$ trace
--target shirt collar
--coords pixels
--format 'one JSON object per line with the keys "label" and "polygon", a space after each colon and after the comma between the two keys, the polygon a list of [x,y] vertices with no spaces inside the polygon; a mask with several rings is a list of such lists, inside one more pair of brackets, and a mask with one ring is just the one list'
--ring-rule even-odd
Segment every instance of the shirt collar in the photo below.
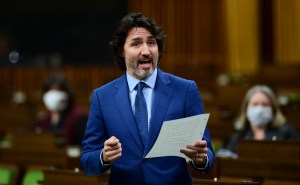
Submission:
{"label": "shirt collar", "polygon": [[153,89],[154,89],[155,84],[157,76],[157,68],[155,68],[155,69],[152,75],[151,75],[145,79],[143,80],[139,80],[131,76],[126,72],[128,85],[129,87],[130,92],[132,92],[137,84],[141,81],[145,82],[148,86],[149,87]]}

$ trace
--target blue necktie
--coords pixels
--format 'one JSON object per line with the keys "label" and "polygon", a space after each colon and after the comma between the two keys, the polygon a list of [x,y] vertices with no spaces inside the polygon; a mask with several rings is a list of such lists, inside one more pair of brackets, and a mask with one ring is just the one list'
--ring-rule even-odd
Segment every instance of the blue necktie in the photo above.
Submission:
{"label": "blue necktie", "polygon": [[143,141],[144,145],[145,146],[148,136],[148,115],[146,102],[142,91],[146,84],[143,82],[139,82],[137,85],[137,92],[135,102],[135,117],[138,128]]}

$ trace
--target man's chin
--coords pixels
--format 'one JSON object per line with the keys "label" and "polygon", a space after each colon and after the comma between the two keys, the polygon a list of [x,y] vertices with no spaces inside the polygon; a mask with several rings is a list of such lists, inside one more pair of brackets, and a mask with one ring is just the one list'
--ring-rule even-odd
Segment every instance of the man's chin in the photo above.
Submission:
{"label": "man's chin", "polygon": [[137,75],[138,76],[143,79],[147,78],[148,77],[152,74],[154,70],[151,68],[147,70],[144,70],[146,69],[140,70],[139,71]]}

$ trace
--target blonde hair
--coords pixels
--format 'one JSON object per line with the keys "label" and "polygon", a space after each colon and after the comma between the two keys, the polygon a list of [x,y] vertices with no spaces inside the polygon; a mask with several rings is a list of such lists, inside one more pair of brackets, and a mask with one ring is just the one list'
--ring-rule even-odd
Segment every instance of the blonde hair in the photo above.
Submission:
{"label": "blonde hair", "polygon": [[248,120],[246,116],[246,112],[250,98],[256,93],[259,92],[264,93],[269,99],[272,105],[273,112],[274,116],[273,120],[271,122],[271,126],[274,127],[278,127],[286,123],[286,119],[281,110],[280,109],[275,93],[271,90],[271,88],[265,85],[256,85],[249,89],[244,98],[241,107],[240,114],[237,118],[234,124],[235,129],[238,130],[242,130],[246,129],[248,123],[249,126],[249,124]]}

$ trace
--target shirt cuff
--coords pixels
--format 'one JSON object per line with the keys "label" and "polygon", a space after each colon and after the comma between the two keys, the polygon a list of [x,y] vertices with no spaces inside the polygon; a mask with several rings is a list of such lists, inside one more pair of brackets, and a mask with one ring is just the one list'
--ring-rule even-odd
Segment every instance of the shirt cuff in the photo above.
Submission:
{"label": "shirt cuff", "polygon": [[192,165],[197,169],[199,170],[203,170],[203,169],[207,168],[209,161],[208,155],[206,158],[206,162],[204,166],[204,163],[203,165],[199,165],[195,164],[193,160],[191,160]]}
{"label": "shirt cuff", "polygon": [[100,162],[102,167],[107,167],[111,165],[113,163],[109,162],[111,163],[104,163],[103,159],[102,158],[103,149],[100,153],[100,157],[99,155],[100,159]]}

